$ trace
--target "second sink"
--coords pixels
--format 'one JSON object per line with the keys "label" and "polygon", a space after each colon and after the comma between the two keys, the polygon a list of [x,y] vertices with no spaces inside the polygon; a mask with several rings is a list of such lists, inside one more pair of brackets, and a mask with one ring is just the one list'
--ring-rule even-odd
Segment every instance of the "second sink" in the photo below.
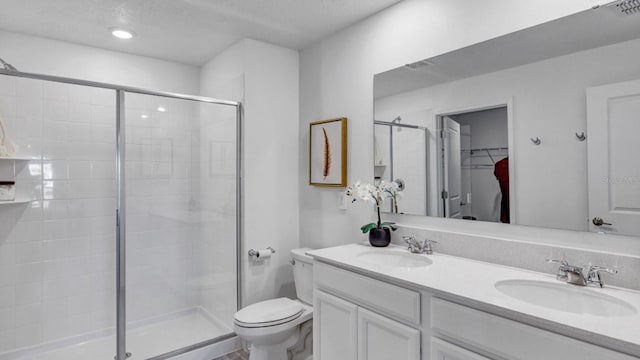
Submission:
{"label": "second sink", "polygon": [[526,280],[504,280],[496,283],[495,288],[504,294],[516,299],[535,305],[566,312],[580,314],[587,314],[597,316],[612,317],[629,316],[637,313],[636,308],[624,301],[612,296],[600,293],[588,288],[582,288],[567,284],[559,283],[551,283],[542,281]]}

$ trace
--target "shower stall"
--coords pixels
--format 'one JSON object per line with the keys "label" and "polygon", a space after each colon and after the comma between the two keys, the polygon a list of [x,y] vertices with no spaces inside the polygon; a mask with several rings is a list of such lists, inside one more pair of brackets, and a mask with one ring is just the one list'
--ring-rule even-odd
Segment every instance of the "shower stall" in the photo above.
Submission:
{"label": "shower stall", "polygon": [[16,200],[0,202],[0,360],[88,360],[163,359],[220,344],[233,338],[233,316],[240,301],[241,185],[240,180],[241,148],[241,103],[0,69],[0,116],[6,125],[6,134],[20,148],[13,156],[0,158],[0,181],[15,182]]}

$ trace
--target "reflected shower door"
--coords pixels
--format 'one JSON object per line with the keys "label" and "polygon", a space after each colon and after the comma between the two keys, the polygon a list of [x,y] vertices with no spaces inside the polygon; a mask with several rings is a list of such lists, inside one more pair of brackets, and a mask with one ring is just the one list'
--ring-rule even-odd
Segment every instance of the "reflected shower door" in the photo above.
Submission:
{"label": "reflected shower door", "polygon": [[233,316],[237,308],[237,188],[236,163],[238,119],[236,107],[232,106],[140,94],[125,93],[126,250],[127,350],[132,354],[131,359],[149,359],[233,334]]}

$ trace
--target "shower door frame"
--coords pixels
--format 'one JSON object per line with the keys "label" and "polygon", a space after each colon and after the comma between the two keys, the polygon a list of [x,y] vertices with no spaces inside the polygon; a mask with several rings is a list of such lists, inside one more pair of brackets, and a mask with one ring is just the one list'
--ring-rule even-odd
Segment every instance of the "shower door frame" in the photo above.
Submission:
{"label": "shower door frame", "polygon": [[[125,166],[126,134],[125,97],[126,93],[146,95],[236,107],[236,112],[236,243],[236,308],[240,310],[242,302],[242,290],[241,277],[242,271],[241,258],[242,248],[241,244],[242,234],[242,201],[243,127],[243,110],[241,102],[169,92],[149,90],[142,88],[49,75],[1,69],[0,75],[70,84],[75,85],[114,90],[116,94],[116,212],[116,342],[116,355],[113,360],[125,360],[131,355],[126,352],[126,234],[126,175]],[[235,337],[234,332],[150,358],[149,360],[162,360],[179,355]]]}

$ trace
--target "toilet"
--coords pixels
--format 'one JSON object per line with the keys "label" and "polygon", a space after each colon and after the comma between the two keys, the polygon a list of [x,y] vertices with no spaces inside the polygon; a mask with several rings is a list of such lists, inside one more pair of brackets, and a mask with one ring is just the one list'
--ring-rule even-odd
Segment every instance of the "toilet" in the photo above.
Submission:
{"label": "toilet", "polygon": [[291,251],[295,286],[298,299],[294,300],[287,298],[277,298],[259,302],[248,306],[238,311],[234,316],[234,330],[237,335],[251,344],[250,360],[282,360],[287,359],[287,349],[297,344],[299,340],[304,341],[301,335],[303,326],[307,321],[312,319],[313,313],[313,259],[305,254],[311,248],[300,248]]}

